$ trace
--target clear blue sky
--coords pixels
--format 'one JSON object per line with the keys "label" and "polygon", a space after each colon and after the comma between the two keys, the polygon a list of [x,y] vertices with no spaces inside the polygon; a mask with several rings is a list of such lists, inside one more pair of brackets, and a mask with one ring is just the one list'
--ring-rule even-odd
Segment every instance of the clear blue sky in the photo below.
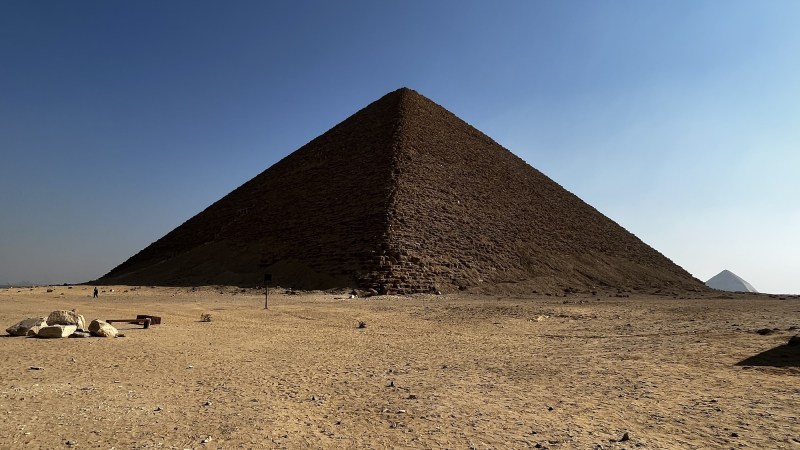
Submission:
{"label": "clear blue sky", "polygon": [[405,85],[417,90],[483,131],[704,281],[727,267],[764,292],[800,293],[800,32],[800,1],[427,1],[379,2],[23,1],[4,0],[0,10],[0,282],[79,283],[100,276],[250,178],[383,94]]}

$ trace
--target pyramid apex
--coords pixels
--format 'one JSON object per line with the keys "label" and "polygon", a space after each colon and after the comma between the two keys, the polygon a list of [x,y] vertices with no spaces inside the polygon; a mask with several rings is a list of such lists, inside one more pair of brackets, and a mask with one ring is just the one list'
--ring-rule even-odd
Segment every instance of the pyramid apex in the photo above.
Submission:
{"label": "pyramid apex", "polygon": [[392,91],[388,92],[381,97],[375,102],[390,101],[396,101],[403,102],[409,99],[414,98],[426,98],[418,92],[406,86],[403,86],[399,88]]}
{"label": "pyramid apex", "polygon": [[417,91],[409,87],[403,86],[391,92],[386,95],[399,95],[403,97],[411,96],[412,97],[418,97],[427,98],[421,94]]}

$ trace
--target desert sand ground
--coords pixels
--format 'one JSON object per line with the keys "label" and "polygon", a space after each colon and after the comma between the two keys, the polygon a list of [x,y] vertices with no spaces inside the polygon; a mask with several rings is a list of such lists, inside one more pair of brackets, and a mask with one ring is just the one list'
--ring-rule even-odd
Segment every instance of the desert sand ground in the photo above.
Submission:
{"label": "desert sand ground", "polygon": [[[348,298],[342,294],[310,293],[296,296],[274,291],[266,312],[262,293],[231,288],[157,288],[103,287],[99,299],[92,299],[90,286],[0,290],[0,324],[5,328],[28,316],[46,315],[54,309],[76,309],[89,320],[150,314],[163,316],[163,323],[147,329],[120,323],[124,338],[47,339],[0,337],[0,449],[113,448],[387,448],[714,449],[721,448],[800,449],[800,355],[796,347],[781,347],[800,325],[800,298],[707,295],[692,299],[646,296],[626,298],[585,296],[515,298],[478,295]],[[778,329],[768,336],[755,333],[762,328]],[[202,313],[212,314],[212,322],[200,322]]]}

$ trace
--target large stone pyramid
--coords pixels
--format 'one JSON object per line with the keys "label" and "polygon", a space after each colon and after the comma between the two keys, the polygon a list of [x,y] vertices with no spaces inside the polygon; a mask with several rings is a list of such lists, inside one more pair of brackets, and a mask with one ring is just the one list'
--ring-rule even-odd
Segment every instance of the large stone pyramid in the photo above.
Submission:
{"label": "large stone pyramid", "polygon": [[569,289],[702,290],[703,284],[655,250],[467,123],[413,90],[403,88],[382,97],[269,168],[103,276],[98,283],[188,286],[210,284],[261,285],[264,273],[271,273],[275,284],[306,289],[345,287],[373,288],[392,293],[428,292],[434,287],[446,292],[471,287],[544,291]]}
{"label": "large stone pyramid", "polygon": [[757,292],[755,288],[749,283],[732,272],[726,269],[721,272],[710,279],[705,283],[708,287],[719,290],[733,292]]}

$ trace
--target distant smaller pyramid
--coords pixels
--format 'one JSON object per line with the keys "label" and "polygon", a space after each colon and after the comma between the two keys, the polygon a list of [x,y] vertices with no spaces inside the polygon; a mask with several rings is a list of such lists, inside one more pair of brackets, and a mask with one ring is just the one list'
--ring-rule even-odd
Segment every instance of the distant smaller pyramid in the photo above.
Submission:
{"label": "distant smaller pyramid", "polygon": [[752,285],[740,277],[728,270],[724,270],[704,283],[710,288],[724,291],[735,292],[758,292]]}

